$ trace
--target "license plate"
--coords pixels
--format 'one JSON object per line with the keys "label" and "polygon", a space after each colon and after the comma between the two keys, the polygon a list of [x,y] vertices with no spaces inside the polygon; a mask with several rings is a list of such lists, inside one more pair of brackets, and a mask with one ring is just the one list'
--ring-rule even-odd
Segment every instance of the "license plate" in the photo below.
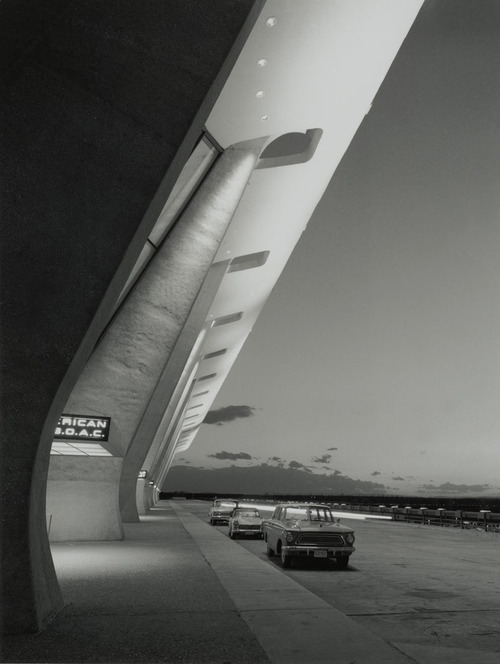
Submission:
{"label": "license plate", "polygon": [[315,551],[314,552],[314,557],[325,558],[327,557],[327,551],[325,550],[317,550]]}

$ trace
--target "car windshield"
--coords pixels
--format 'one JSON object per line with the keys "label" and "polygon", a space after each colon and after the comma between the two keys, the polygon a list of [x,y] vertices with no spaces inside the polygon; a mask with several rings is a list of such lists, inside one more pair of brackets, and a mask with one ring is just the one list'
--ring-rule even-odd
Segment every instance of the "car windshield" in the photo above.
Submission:
{"label": "car windshield", "polygon": [[291,507],[286,509],[286,519],[290,519],[302,521],[334,522],[335,520],[331,513],[330,509],[323,507]]}

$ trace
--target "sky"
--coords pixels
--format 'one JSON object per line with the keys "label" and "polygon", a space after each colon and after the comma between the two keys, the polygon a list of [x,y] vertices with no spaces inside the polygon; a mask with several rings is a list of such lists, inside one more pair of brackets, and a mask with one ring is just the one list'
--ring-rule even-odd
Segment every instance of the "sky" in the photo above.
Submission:
{"label": "sky", "polygon": [[435,0],[425,4],[310,222],[190,449],[177,456],[167,479],[168,490],[188,490],[235,491],[243,485],[258,493],[282,491],[443,495],[500,495],[500,38],[500,4],[499,0]]}

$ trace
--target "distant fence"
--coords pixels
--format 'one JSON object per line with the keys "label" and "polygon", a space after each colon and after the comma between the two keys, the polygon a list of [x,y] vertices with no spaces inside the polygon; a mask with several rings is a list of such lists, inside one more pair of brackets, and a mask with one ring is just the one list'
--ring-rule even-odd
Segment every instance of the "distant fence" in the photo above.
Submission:
{"label": "distant fence", "polygon": [[458,510],[448,510],[444,508],[430,509],[423,507],[418,508],[378,505],[380,506],[338,503],[330,503],[331,508],[335,511],[342,511],[365,514],[389,516],[395,521],[445,527],[454,527],[464,529],[475,529],[500,533],[500,513],[494,513],[487,510],[482,510],[478,512]]}
{"label": "distant fence", "polygon": [[[329,505],[334,511],[341,511],[364,514],[381,515],[394,521],[466,529],[475,529],[490,532],[500,533],[500,512],[493,512],[489,509],[469,510],[462,509],[456,510],[443,507],[433,508],[411,506],[364,504],[350,502],[356,498],[349,496],[345,496],[346,503],[332,502],[333,496],[303,496],[279,495],[251,496],[240,494],[218,494],[218,498],[229,498],[233,500],[256,501],[267,504],[271,507],[282,502],[308,501],[319,502]],[[211,501],[215,498],[213,494],[161,493],[160,499],[182,499],[184,498]],[[498,499],[489,503],[498,509]],[[409,502],[413,500],[415,505],[416,500],[411,497],[405,497]],[[444,499],[444,505],[448,499]]]}

